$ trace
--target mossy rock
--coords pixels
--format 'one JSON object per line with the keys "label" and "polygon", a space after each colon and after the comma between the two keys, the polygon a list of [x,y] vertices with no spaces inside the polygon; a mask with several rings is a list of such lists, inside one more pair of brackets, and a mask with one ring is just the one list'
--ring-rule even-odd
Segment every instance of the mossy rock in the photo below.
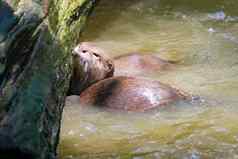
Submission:
{"label": "mossy rock", "polygon": [[70,49],[79,41],[80,34],[88,16],[96,4],[97,0],[74,0],[70,1],[66,0],[17,0],[7,1],[0,1],[0,95],[0,151],[1,157],[18,156],[24,155],[26,159],[28,154],[31,158],[47,159],[55,158],[57,147],[59,141],[60,123],[71,72],[70,67]]}

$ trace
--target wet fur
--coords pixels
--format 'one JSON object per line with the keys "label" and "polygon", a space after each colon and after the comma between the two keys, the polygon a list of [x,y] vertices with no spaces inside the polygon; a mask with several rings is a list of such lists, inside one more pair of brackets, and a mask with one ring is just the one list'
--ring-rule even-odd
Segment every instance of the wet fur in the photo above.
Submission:
{"label": "wet fur", "polygon": [[[181,100],[189,99],[189,95],[181,93],[178,89],[172,88],[171,86],[161,83],[158,81],[147,79],[135,77],[123,76],[118,76],[112,77],[114,70],[114,65],[112,61],[109,57],[105,55],[103,51],[94,46],[89,43],[82,43],[74,49],[74,58],[73,56],[74,67],[70,85],[70,95],[79,95],[79,104],[84,106],[93,105],[104,107],[108,109],[118,110],[133,111],[146,111],[146,110],[165,105]],[[170,65],[165,61],[148,56],[142,56],[135,54],[130,55],[139,58],[139,65],[150,68],[151,67],[158,67],[158,69],[166,65]],[[125,57],[121,56],[119,59]],[[143,61],[144,62],[146,66],[143,65]],[[151,60],[154,60],[151,64]],[[145,60],[149,59],[149,61]]]}

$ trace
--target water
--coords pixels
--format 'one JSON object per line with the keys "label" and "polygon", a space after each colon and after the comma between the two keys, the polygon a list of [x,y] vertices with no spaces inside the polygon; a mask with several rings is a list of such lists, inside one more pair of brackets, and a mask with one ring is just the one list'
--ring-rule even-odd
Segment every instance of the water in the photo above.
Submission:
{"label": "water", "polygon": [[191,1],[183,0],[178,1],[166,0],[134,0],[128,1],[102,0],[89,22],[81,40],[94,42],[114,56],[136,51],[143,53],[156,53],[163,58],[177,63],[176,69],[167,72],[150,74],[145,74],[146,77],[159,80],[191,93],[201,96],[204,102],[189,104],[181,103],[156,111],[145,113],[113,113],[94,108],[82,109],[78,106],[68,102],[64,112],[59,152],[61,159],[95,158],[138,159],[154,159],[165,158],[192,159],[215,158],[219,159],[226,158],[238,158],[238,112],[237,108],[238,98],[238,7],[237,0],[225,0],[217,1],[195,0]]}

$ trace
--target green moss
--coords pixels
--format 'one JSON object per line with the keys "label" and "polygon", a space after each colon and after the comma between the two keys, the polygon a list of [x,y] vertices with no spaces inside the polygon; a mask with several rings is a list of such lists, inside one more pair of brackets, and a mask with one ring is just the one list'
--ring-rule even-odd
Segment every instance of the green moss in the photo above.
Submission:
{"label": "green moss", "polygon": [[[27,150],[38,156],[39,159],[48,158],[54,158],[55,155],[59,137],[60,124],[62,111],[71,73],[70,64],[70,51],[77,41],[88,14],[93,6],[95,1],[91,0],[56,0],[50,1],[49,8],[50,9],[48,17],[44,18],[44,9],[45,1],[41,0],[15,0],[10,2],[12,6],[16,6],[16,13],[20,20],[15,27],[19,30],[18,34],[12,34],[8,36],[13,40],[8,40],[10,51],[14,53],[14,57],[6,55],[7,61],[0,67],[7,68],[6,72],[2,70],[5,73],[1,82],[2,93],[0,97],[0,116],[2,112],[7,114],[8,118],[5,122],[6,127],[9,127],[9,136],[14,138],[15,144],[21,149]],[[0,46],[6,45],[3,41]]]}
{"label": "green moss", "polygon": [[[77,13],[81,5],[87,1],[85,0],[76,0],[70,1],[62,0],[60,1],[54,1],[51,5],[51,10],[50,10],[52,14],[49,16],[50,30],[53,33],[60,44],[60,45],[64,46],[64,52],[69,52],[72,47],[76,44],[78,40],[84,24],[85,24],[87,14],[88,10],[86,10],[82,13]],[[70,21],[73,15],[77,15],[78,14],[83,14],[78,18],[80,19],[73,20],[73,22],[69,24],[68,22]],[[92,3],[89,3],[88,9],[92,7]]]}

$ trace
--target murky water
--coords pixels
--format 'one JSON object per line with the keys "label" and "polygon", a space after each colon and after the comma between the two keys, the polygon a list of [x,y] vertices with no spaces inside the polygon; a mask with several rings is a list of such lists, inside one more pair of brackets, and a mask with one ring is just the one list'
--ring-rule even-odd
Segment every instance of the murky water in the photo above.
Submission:
{"label": "murky water", "polygon": [[59,152],[62,159],[92,158],[143,159],[176,158],[182,159],[227,158],[238,158],[238,65],[238,0],[195,0],[191,1],[185,0],[134,0],[128,1],[102,0],[88,24],[81,41],[92,41],[109,52],[114,56],[134,51],[145,53],[156,53],[165,59],[172,60],[177,63],[176,69],[167,72],[144,75],[147,77],[159,80],[200,96],[204,99],[203,103],[186,104],[182,103],[156,111],[145,113],[118,113],[106,112],[95,108],[83,109],[70,103],[65,107],[61,136],[61,140]]}

